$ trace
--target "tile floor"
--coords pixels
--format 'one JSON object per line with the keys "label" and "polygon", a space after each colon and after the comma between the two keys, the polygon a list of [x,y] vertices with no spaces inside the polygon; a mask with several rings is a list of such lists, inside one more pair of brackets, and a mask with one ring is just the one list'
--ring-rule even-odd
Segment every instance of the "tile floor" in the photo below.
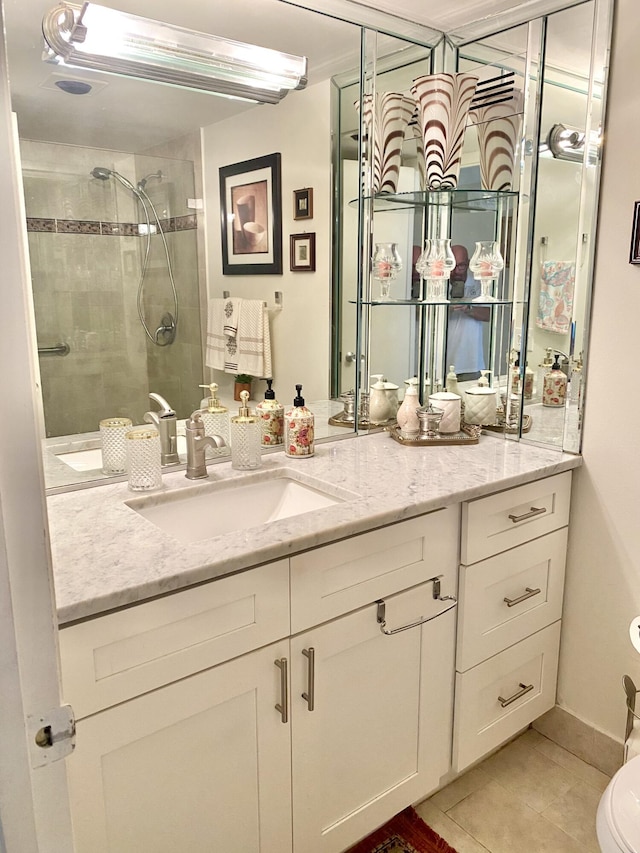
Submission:
{"label": "tile floor", "polygon": [[562,748],[533,729],[529,729],[515,740],[416,807],[421,817],[459,853],[587,853],[599,853],[595,830],[596,809],[601,795],[609,781],[608,776]]}

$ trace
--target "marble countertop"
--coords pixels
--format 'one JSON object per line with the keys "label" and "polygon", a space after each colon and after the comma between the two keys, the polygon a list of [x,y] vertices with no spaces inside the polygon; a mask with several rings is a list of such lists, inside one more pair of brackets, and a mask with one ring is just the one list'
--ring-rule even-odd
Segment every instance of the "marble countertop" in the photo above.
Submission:
{"label": "marble countertop", "polygon": [[[468,499],[498,491],[580,466],[581,457],[484,434],[476,446],[402,447],[383,432],[316,445],[315,457],[295,460],[279,452],[264,456],[261,477],[277,476],[282,469],[316,480],[324,491],[340,496],[343,501],[319,510],[186,544],[179,542],[126,504],[140,497],[129,491],[125,482],[48,496],[47,500],[59,623],[65,624],[279,558]],[[232,469],[229,461],[209,466],[210,479],[198,482],[187,481],[182,470],[164,474],[162,491],[148,494],[149,501],[170,499],[256,475]]]}

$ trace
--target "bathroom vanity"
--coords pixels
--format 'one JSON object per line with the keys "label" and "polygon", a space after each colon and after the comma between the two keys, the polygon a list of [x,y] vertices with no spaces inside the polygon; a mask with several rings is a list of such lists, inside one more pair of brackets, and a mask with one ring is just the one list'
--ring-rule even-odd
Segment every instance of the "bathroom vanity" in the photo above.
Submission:
{"label": "bathroom vanity", "polygon": [[164,493],[147,499],[169,511],[193,494],[220,494],[228,503],[233,485],[244,490],[286,475],[336,498],[325,507],[248,529],[242,528],[181,542],[143,514],[124,484],[51,496],[49,509],[59,608],[63,691],[77,718],[77,746],[67,765],[77,851],[153,851],[223,849],[236,853],[341,851],[407,805],[418,800],[509,738],[554,704],[571,473],[581,458],[488,437],[470,448],[400,448],[383,433],[319,446],[316,457],[294,465],[278,453],[268,457],[259,475],[235,473],[227,463],[213,467],[209,483],[189,485],[180,471],[166,476]]}

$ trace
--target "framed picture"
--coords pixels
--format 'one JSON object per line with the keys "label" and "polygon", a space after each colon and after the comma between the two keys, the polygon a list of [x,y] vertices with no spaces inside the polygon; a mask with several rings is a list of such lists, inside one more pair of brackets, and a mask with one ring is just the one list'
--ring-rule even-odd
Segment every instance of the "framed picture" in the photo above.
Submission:
{"label": "framed picture", "polygon": [[298,190],[294,190],[294,220],[313,219],[313,188],[305,188]]}
{"label": "framed picture", "polygon": [[276,153],[219,168],[223,275],[235,275],[282,274],[281,153]]}
{"label": "framed picture", "polygon": [[630,251],[629,263],[634,264],[640,264],[640,201],[636,201],[634,205],[634,209],[632,233]]}
{"label": "framed picture", "polygon": [[316,267],[316,237],[315,233],[306,233],[304,234],[295,234],[290,236],[290,271],[315,271]]}

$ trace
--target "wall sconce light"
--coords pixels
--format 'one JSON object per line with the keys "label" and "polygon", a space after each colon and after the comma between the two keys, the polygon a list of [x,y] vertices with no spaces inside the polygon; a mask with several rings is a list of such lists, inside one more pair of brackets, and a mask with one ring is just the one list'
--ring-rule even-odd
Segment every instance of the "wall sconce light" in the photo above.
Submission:
{"label": "wall sconce light", "polygon": [[[562,123],[557,123],[552,126],[548,134],[545,145],[541,146],[541,153],[548,150],[553,157],[557,159],[581,162],[583,160],[587,138],[585,131]],[[588,153],[588,164],[591,165],[597,162],[600,144],[600,133],[592,131],[589,138]]]}
{"label": "wall sconce light", "polygon": [[42,26],[45,43],[43,59],[50,62],[143,79],[258,103],[278,103],[290,90],[305,88],[307,81],[307,58],[202,33],[118,11],[85,1],[81,6],[62,2],[45,15]]}

